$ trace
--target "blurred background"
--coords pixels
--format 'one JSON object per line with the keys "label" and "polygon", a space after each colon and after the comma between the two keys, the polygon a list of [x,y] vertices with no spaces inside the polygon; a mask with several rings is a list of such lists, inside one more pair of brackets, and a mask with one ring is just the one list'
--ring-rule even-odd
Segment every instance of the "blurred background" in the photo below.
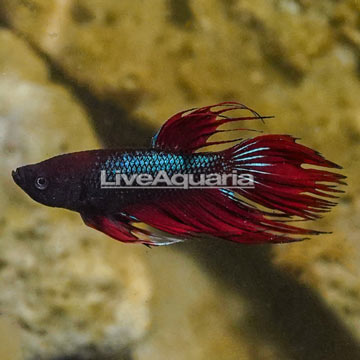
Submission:
{"label": "blurred background", "polygon": [[[360,358],[360,199],[359,195],[360,115],[360,2],[356,0],[150,0],[0,0],[0,359],[51,360],[304,360],[354,360]],[[240,101],[264,115],[276,115],[263,126],[265,132],[293,134],[304,144],[317,149],[329,159],[342,165],[349,183],[336,208],[311,227],[334,232],[302,243],[268,246],[248,246],[212,240],[198,240],[163,248],[148,249],[143,246],[122,244],[86,227],[78,215],[66,211],[47,208],[32,201],[13,183],[10,174],[12,169],[65,152],[104,147],[148,146],[151,137],[163,122],[175,112],[228,100]]]}

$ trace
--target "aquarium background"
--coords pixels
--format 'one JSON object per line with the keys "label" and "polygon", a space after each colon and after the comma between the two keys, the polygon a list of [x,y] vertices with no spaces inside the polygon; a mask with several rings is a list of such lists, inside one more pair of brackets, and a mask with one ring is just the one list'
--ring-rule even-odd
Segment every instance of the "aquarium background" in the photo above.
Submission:
{"label": "aquarium background", "polygon": [[[333,1],[281,0],[0,0],[0,359],[81,360],[351,360],[360,359],[360,181],[360,2],[355,0]],[[266,115],[276,115],[261,127],[265,132],[291,134],[300,138],[301,143],[317,149],[329,159],[343,166],[348,185],[336,208],[311,227],[334,232],[297,244],[269,246],[247,246],[211,239],[195,240],[169,247],[148,249],[144,246],[122,244],[85,226],[77,214],[45,207],[30,200],[11,180],[11,170],[24,164],[37,162],[60,153],[103,147],[147,147],[152,135],[166,119],[177,111],[229,100],[239,101]]]}

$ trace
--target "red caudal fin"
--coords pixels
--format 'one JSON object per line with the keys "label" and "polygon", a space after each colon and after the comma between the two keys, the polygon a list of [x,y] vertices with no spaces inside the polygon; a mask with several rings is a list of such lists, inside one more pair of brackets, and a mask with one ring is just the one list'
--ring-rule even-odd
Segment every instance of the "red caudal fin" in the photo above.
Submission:
{"label": "red caudal fin", "polygon": [[[236,102],[225,102],[200,108],[192,109],[178,113],[169,118],[153,138],[152,143],[152,147],[157,149],[170,151],[193,152],[206,146],[227,143],[231,143],[237,140],[229,140],[212,142],[208,142],[209,137],[215,134],[232,130],[219,130],[218,127],[227,123],[245,120],[252,120],[269,118],[269,116],[262,117],[258,113],[244,105]],[[227,117],[226,113],[233,110],[245,110],[244,115],[239,117]],[[239,130],[249,130],[247,129],[236,129]]]}
{"label": "red caudal fin", "polygon": [[321,168],[339,168],[341,167],[327,160],[317,152],[305,146],[298,144],[293,137],[286,135],[266,135],[247,140],[225,151],[225,162],[231,164],[231,168],[242,174],[252,174],[254,181],[254,188],[237,188],[232,190],[249,200],[273,210],[277,210],[286,215],[299,217],[303,219],[314,219],[319,217],[321,213],[327,212],[335,205],[336,193],[343,192],[335,187],[344,183],[345,176]]}

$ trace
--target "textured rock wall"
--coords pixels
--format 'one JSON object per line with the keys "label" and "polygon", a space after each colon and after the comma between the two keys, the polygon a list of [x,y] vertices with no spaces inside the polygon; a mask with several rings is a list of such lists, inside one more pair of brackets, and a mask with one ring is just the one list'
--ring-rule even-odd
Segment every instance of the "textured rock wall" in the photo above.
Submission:
{"label": "textured rock wall", "polygon": [[[0,145],[5,156],[3,164],[5,173],[19,163],[39,160],[59,152],[96,146],[85,107],[101,137],[109,145],[123,145],[130,137],[122,133],[131,126],[136,135],[145,129],[147,134],[160,125],[166,117],[181,109],[226,100],[238,100],[265,114],[275,114],[276,118],[266,122],[265,131],[292,134],[301,138],[304,144],[315,147],[327,157],[343,166],[349,184],[339,206],[316,225],[319,230],[333,231],[332,235],[320,236],[307,242],[273,247],[268,273],[276,280],[286,282],[276,271],[294,281],[290,287],[302,300],[294,310],[303,315],[295,319],[304,324],[287,323],[275,305],[281,299],[291,319],[291,294],[281,295],[281,289],[262,291],[262,283],[269,280],[260,269],[255,285],[251,283],[251,274],[245,278],[238,271],[222,273],[223,263],[208,252],[204,268],[194,265],[202,284],[213,284],[201,296],[220,307],[214,321],[209,311],[191,316],[223,324],[219,336],[215,326],[204,322],[197,332],[191,320],[185,321],[177,314],[191,308],[194,300],[177,272],[172,276],[183,290],[180,300],[167,286],[166,271],[182,271],[172,256],[189,261],[188,255],[153,250],[145,255],[142,251],[109,245],[136,258],[142,273],[149,274],[143,281],[143,314],[149,310],[154,323],[143,315],[133,341],[134,358],[195,358],[210,357],[231,359],[232,354],[240,354],[245,359],[302,358],[324,359],[357,358],[359,331],[360,276],[359,240],[359,157],[360,111],[359,54],[360,38],[358,1],[256,0],[121,1],[109,0],[3,0],[0,4],[0,16],[13,33],[1,32],[0,66],[3,73],[0,88]],[[15,211],[24,219],[30,213],[29,223],[47,221],[49,211],[29,202],[24,205],[23,194],[12,186],[9,177],[0,177],[1,186],[11,189],[1,196],[0,210],[14,225],[2,225],[2,244],[12,253],[17,247],[13,231],[28,226],[23,220],[17,225]],[[265,260],[261,251],[246,261],[238,248],[229,254],[226,245],[216,251],[229,257],[223,260],[238,270],[237,261],[242,263],[244,273]],[[20,251],[26,255],[32,251],[45,251],[63,238],[64,224],[54,228],[48,224],[44,231],[49,242],[30,247],[24,239]],[[258,334],[244,319],[249,319],[239,309],[255,301],[253,320],[260,321],[264,311],[275,328]],[[79,234],[84,231],[96,248],[108,240],[79,227],[79,219],[64,217],[63,222],[75,222],[66,233]],[[258,295],[260,300],[245,296],[246,288],[237,289],[236,281],[228,281],[234,274]],[[83,248],[79,239],[72,259],[84,259]],[[225,337],[229,343],[222,352],[213,351],[211,345],[220,350],[221,344],[212,340]],[[179,348],[170,328],[173,323],[179,324]],[[277,336],[269,335],[277,326],[272,314],[281,316]],[[224,290],[232,298],[235,308],[224,302]],[[150,311],[146,306],[150,293],[154,295]],[[313,334],[314,346],[308,338],[302,343],[306,333]],[[201,259],[196,247],[190,253]],[[239,321],[233,319],[236,313],[242,314]],[[145,266],[143,256],[152,259]],[[225,290],[216,287],[226,282]],[[146,340],[136,343],[143,334]],[[105,335],[99,346],[108,340]],[[230,332],[231,323],[237,330]],[[202,272],[210,267],[210,274]],[[19,278],[15,273],[11,281]],[[214,329],[207,334],[205,328]],[[44,62],[37,57],[42,54]]]}
{"label": "textured rock wall", "polygon": [[67,89],[50,81],[46,65],[23,40],[6,30],[0,30],[0,124],[1,130],[0,147],[3,158],[1,165],[1,220],[0,225],[0,311],[20,326],[23,351],[25,359],[50,359],[65,355],[85,355],[94,353],[121,352],[132,342],[142,337],[147,330],[150,322],[148,303],[151,293],[151,287],[143,254],[135,249],[126,248],[114,255],[118,244],[110,241],[82,226],[80,218],[66,212],[52,211],[39,207],[16,188],[11,180],[11,170],[22,164],[39,161],[44,158],[66,151],[73,151],[99,146],[85,112],[78,104]]}
{"label": "textured rock wall", "polygon": [[118,359],[222,359],[248,358],[255,347],[257,354],[267,354],[281,358],[281,351],[275,346],[242,331],[232,331],[237,322],[246,322],[248,310],[242,299],[219,287],[205,271],[186,254],[164,249],[149,250],[142,247],[121,244],[84,226],[79,216],[65,211],[42,207],[35,203],[13,184],[10,176],[11,170],[19,165],[40,160],[65,151],[76,151],[99,146],[92,130],[86,111],[68,89],[52,80],[45,62],[20,38],[7,30],[0,30],[0,56],[0,100],[1,152],[4,156],[1,166],[1,185],[6,191],[1,192],[0,251],[0,311],[10,319],[0,318],[0,354],[4,353],[10,359]]}

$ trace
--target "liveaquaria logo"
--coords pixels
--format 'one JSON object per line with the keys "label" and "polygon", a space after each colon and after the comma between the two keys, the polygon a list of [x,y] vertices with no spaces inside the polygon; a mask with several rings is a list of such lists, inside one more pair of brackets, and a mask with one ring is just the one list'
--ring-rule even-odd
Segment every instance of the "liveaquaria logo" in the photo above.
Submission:
{"label": "liveaquaria logo", "polygon": [[158,188],[174,189],[207,188],[240,188],[247,189],[255,187],[255,183],[254,176],[250,174],[239,174],[235,172],[227,174],[218,174],[214,173],[210,174],[187,174],[177,173],[170,175],[165,171],[160,171],[155,175],[143,173],[141,174],[125,174],[118,171],[115,172],[115,181],[108,181],[106,170],[101,170],[101,174],[100,178],[101,182],[101,188],[106,189],[131,188],[146,188],[151,189]]}

